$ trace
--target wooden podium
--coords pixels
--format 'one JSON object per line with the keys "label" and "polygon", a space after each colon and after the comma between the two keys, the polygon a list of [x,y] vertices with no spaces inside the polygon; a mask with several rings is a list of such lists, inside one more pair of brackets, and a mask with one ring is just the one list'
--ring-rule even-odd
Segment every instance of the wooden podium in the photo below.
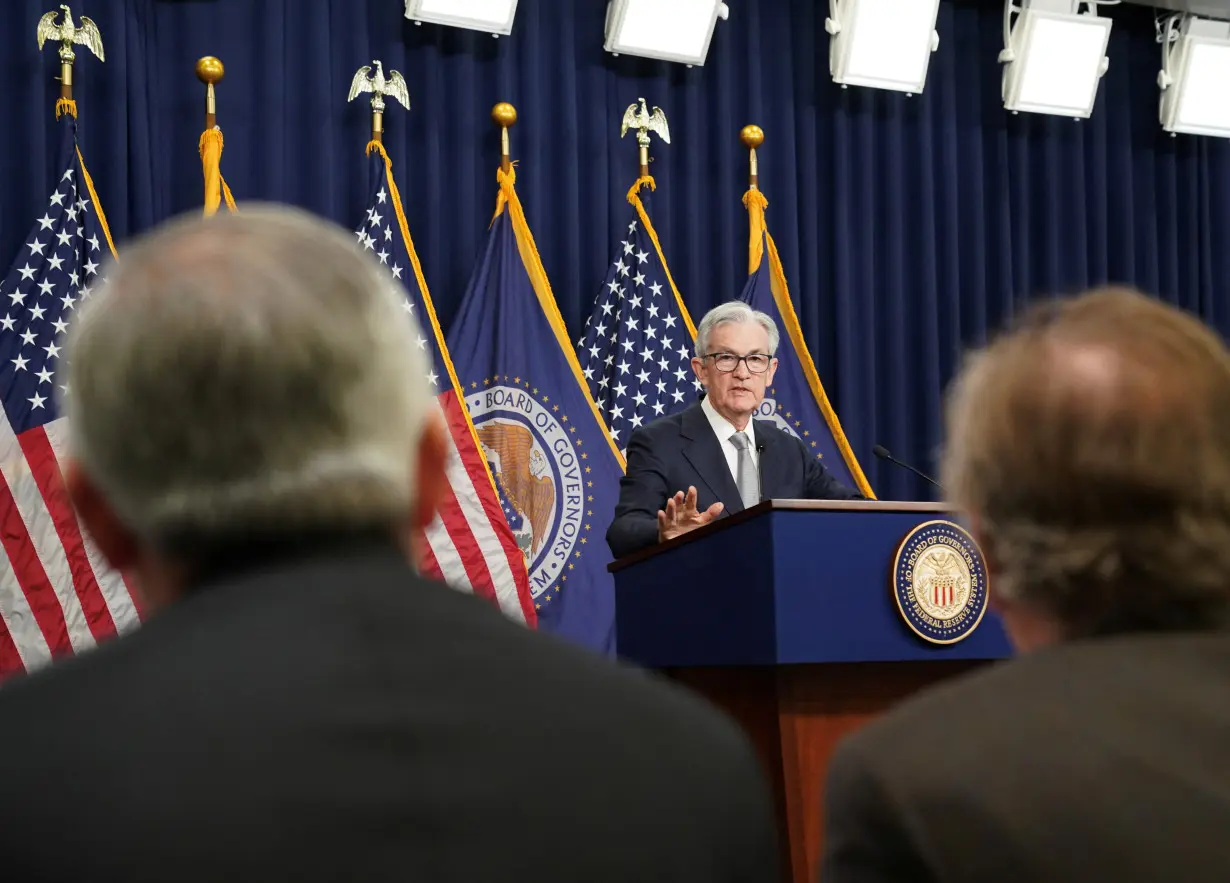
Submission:
{"label": "wooden podium", "polygon": [[924,522],[950,519],[950,508],[932,503],[772,500],[610,565],[615,578],[618,654],[624,659],[665,673],[722,707],[743,725],[761,756],[774,791],[783,836],[783,880],[814,883],[821,853],[822,793],[828,762],[839,739],[920,688],[1011,652],[999,620],[989,610],[974,631],[959,643],[940,645],[925,642],[906,626],[893,599],[890,580],[897,550],[905,535]]}

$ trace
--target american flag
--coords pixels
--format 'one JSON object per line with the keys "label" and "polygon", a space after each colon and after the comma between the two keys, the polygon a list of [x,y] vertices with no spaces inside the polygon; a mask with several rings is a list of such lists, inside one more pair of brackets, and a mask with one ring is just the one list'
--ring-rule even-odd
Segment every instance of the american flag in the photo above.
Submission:
{"label": "american flag", "polygon": [[76,142],[76,119],[69,111],[60,120],[62,138],[56,186],[0,286],[0,387],[4,413],[0,425],[0,677],[32,670],[56,658],[86,651],[105,639],[140,624],[139,606],[120,574],[108,568],[82,530],[62,484],[61,471],[66,427],[56,402],[69,393],[61,372],[65,333],[79,302],[90,297],[104,256],[113,250]]}
{"label": "american flag", "polygon": [[586,323],[584,336],[577,343],[578,360],[608,429],[622,451],[632,430],[657,417],[679,411],[693,402],[701,388],[690,367],[696,330],[675,287],[645,206],[638,192],[639,184],[628,195],[633,208],[628,225],[622,229],[615,255]]}
{"label": "american flag", "polygon": [[448,474],[452,491],[426,532],[424,572],[454,587],[493,600],[508,617],[533,627],[537,621],[524,558],[501,511],[500,501],[463,400],[458,394],[456,377],[410,235],[386,153],[377,144],[371,151],[372,195],[363,221],[355,232],[359,242],[383,264],[406,290],[405,311],[418,322],[418,346],[429,354],[430,364],[428,379],[438,393],[437,399],[450,431]]}

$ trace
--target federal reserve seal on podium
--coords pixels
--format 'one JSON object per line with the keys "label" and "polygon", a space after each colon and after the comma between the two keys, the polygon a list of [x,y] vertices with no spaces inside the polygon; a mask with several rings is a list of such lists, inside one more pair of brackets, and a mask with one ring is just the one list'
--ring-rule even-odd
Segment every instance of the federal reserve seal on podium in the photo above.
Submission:
{"label": "federal reserve seal on podium", "polygon": [[897,607],[907,626],[923,640],[936,644],[953,644],[969,636],[979,624],[988,606],[986,565],[980,550],[970,534],[953,522],[935,520],[918,525],[905,536],[898,549],[893,566],[892,590]]}

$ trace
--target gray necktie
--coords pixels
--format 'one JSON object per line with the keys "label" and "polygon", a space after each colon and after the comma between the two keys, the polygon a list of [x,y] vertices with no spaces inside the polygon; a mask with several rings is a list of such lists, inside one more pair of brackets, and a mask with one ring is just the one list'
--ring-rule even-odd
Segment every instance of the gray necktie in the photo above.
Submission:
{"label": "gray necktie", "polygon": [[757,504],[760,500],[759,477],[750,452],[750,440],[745,432],[737,432],[730,437],[729,441],[737,449],[736,482],[744,507],[749,508]]}

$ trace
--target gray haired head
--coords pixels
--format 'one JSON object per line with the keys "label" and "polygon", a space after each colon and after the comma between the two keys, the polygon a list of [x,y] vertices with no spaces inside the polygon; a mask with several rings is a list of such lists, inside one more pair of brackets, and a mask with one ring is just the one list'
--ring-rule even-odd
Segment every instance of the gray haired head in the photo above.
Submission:
{"label": "gray haired head", "polygon": [[731,323],[741,324],[754,323],[761,325],[767,333],[769,342],[769,355],[775,355],[779,342],[779,332],[772,318],[762,312],[755,310],[742,301],[730,301],[713,308],[704,315],[697,329],[695,352],[698,357],[703,357],[708,354],[708,344],[712,331],[721,325]]}
{"label": "gray haired head", "polygon": [[67,345],[69,391],[63,402],[68,417],[70,453],[129,530],[153,546],[211,541],[222,535],[392,525],[410,512],[415,494],[414,463],[433,400],[420,330],[404,309],[404,294],[381,267],[357,249],[350,234],[302,211],[286,207],[247,206],[242,213],[208,218],[182,217],[131,244],[71,328]]}

